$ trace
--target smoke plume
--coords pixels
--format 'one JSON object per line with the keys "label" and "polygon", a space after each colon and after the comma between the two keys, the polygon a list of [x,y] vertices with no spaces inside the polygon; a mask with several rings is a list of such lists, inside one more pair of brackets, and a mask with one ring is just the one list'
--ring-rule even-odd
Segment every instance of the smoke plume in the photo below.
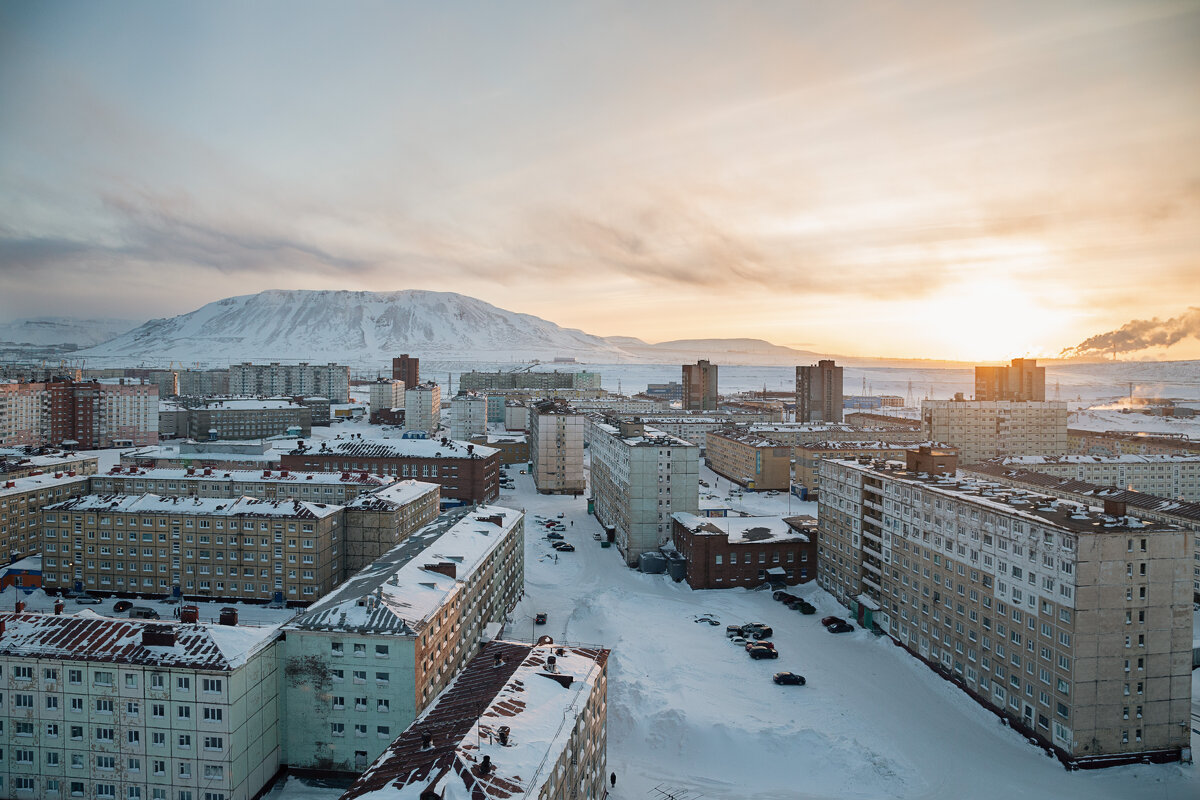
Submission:
{"label": "smoke plume", "polygon": [[1063,349],[1062,356],[1074,357],[1132,352],[1158,346],[1168,347],[1190,337],[1200,338],[1200,308],[1190,307],[1186,312],[1177,317],[1163,321],[1156,318],[1148,320],[1134,320],[1116,330],[1090,337],[1075,347]]}

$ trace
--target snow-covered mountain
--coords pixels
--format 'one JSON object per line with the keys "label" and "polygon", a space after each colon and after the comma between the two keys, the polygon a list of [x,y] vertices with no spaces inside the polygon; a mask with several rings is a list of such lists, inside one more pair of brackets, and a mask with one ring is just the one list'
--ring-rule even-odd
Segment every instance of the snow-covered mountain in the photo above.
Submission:
{"label": "snow-covered mountain", "polygon": [[182,316],[153,320],[108,342],[78,354],[89,359],[121,358],[150,362],[169,361],[227,363],[249,360],[381,363],[402,352],[418,353],[423,360],[451,360],[508,361],[573,357],[580,361],[613,361],[630,356],[619,347],[602,338],[574,329],[567,329],[537,317],[503,310],[477,299],[455,293],[409,290],[383,293],[360,291],[274,290],[216,301]]}
{"label": "snow-covered mountain", "polygon": [[89,347],[109,340],[138,326],[139,321],[120,319],[77,319],[65,317],[40,317],[34,318],[17,319],[7,323],[0,323],[0,343],[41,346],[52,345],[74,345],[78,347]]}

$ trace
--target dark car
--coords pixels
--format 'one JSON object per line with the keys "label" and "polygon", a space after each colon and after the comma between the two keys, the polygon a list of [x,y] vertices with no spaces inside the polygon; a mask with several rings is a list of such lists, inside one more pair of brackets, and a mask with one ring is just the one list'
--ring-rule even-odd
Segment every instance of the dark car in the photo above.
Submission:
{"label": "dark car", "polygon": [[746,643],[745,648],[748,651],[755,647],[766,647],[775,651],[775,646],[773,642],[765,641],[750,641]]}
{"label": "dark car", "polygon": [[563,552],[574,552],[575,548],[571,543],[561,542],[554,542],[552,546],[556,551]]}
{"label": "dark car", "polygon": [[845,624],[845,620],[839,617],[835,616],[826,616],[820,621],[823,626],[828,626],[837,623]]}
{"label": "dark car", "polygon": [[806,680],[804,676],[790,672],[779,672],[772,677],[775,684],[782,685],[795,685],[802,686],[806,684]]}
{"label": "dark car", "polygon": [[826,626],[826,630],[831,633],[837,634],[851,632],[855,630],[852,624],[844,622],[837,622],[830,625]]}
{"label": "dark car", "polygon": [[737,625],[728,625],[726,628],[726,633],[727,637],[731,638],[742,635],[742,627]]}
{"label": "dark car", "polygon": [[778,652],[768,647],[753,647],[748,651],[751,658],[756,660],[765,659],[775,659],[779,657]]}
{"label": "dark car", "polygon": [[113,604],[113,611],[118,613],[127,611],[134,606],[130,600],[120,600]]}
{"label": "dark car", "polygon": [[784,603],[795,601],[800,599],[799,597],[782,590],[775,590],[772,595],[773,599]]}
{"label": "dark car", "polygon": [[805,615],[812,615],[816,613],[815,607],[808,603],[802,601],[796,605],[796,610]]}
{"label": "dark car", "polygon": [[552,531],[546,534],[546,538],[552,540],[560,540],[564,538],[562,534]]}
{"label": "dark car", "polygon": [[535,616],[535,623],[540,625],[547,623],[547,613],[537,613]]}
{"label": "dark car", "polygon": [[751,624],[742,626],[743,635],[759,640],[768,638],[773,635],[773,629],[765,624],[759,623],[753,623]]}

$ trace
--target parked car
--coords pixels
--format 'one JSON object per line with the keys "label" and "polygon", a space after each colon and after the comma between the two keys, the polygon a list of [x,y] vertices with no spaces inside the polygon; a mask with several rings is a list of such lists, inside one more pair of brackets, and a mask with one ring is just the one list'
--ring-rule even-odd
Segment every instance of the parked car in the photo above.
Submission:
{"label": "parked car", "polygon": [[597,541],[601,541],[601,534],[599,533],[593,533],[593,539]]}
{"label": "parked car", "polygon": [[845,624],[845,620],[839,617],[830,615],[823,618],[820,621],[823,626],[828,626],[837,623]]}
{"label": "parked car", "polygon": [[800,601],[796,606],[796,610],[798,610],[805,615],[812,615],[816,613],[815,607],[804,601]]}
{"label": "parked car", "polygon": [[552,545],[554,549],[560,552],[574,552],[576,548],[572,544],[564,542],[556,542]]}
{"label": "parked car", "polygon": [[773,592],[772,597],[774,600],[787,603],[800,599],[799,597],[782,590],[777,590]]}
{"label": "parked car", "polygon": [[136,619],[147,619],[156,620],[160,618],[158,612],[151,608],[142,606],[132,606],[128,611],[128,617]]}
{"label": "parked car", "polygon": [[559,513],[557,516],[558,519],[562,519],[565,518],[565,513]]}
{"label": "parked car", "polygon": [[535,624],[541,625],[547,623],[547,613],[537,613],[535,616]]}
{"label": "parked car", "polygon": [[85,592],[80,592],[73,595],[75,602],[82,604],[99,604],[102,602],[101,598],[89,594]]}
{"label": "parked car", "polygon": [[768,659],[777,659],[779,656],[778,652],[768,647],[761,646],[757,647],[753,647],[748,651],[751,658],[755,660]]}
{"label": "parked car", "polygon": [[769,641],[750,641],[744,646],[747,651],[754,647],[766,647],[775,650],[775,645]]}
{"label": "parked car", "polygon": [[743,635],[751,636],[756,639],[765,639],[773,636],[773,629],[764,623],[751,623],[746,625],[742,626]]}
{"label": "parked car", "polygon": [[730,638],[742,635],[742,627],[738,625],[728,625],[726,628],[726,635]]}
{"label": "parked car", "polygon": [[852,624],[842,622],[838,622],[833,624],[826,626],[826,630],[831,633],[837,634],[851,632],[855,630]]}
{"label": "parked car", "polygon": [[130,600],[119,600],[113,604],[113,612],[119,613],[127,611],[134,606]]}
{"label": "parked car", "polygon": [[778,672],[773,677],[774,683],[780,685],[795,685],[802,686],[806,684],[806,680],[804,676],[790,672]]}
{"label": "parked car", "polygon": [[745,645],[748,641],[747,639],[739,635],[735,636],[729,638],[730,642],[736,645]]}
{"label": "parked car", "polygon": [[561,540],[564,538],[562,534],[554,531],[551,531],[546,534],[546,538],[552,540]]}

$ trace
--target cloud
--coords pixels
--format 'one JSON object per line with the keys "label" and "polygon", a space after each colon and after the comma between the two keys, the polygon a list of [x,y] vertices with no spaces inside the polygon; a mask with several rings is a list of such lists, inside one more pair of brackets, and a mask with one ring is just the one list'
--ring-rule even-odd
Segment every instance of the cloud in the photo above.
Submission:
{"label": "cloud", "polygon": [[1191,337],[1200,338],[1200,308],[1192,307],[1180,316],[1161,321],[1156,317],[1149,320],[1134,320],[1116,330],[1090,337],[1075,347],[1063,349],[1062,355],[1074,357],[1105,354],[1134,352],[1153,347],[1169,347]]}

